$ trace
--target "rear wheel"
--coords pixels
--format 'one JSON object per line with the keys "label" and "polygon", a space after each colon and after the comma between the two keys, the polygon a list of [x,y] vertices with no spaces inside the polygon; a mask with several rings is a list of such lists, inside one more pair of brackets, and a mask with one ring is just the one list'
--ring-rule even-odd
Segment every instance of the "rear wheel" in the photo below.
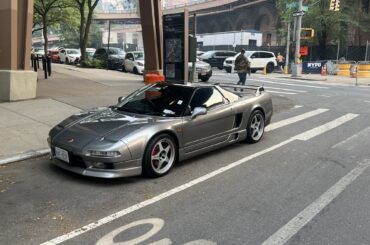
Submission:
{"label": "rear wheel", "polygon": [[177,145],[174,139],[170,135],[166,134],[160,134],[151,139],[147,146],[144,154],[143,165],[143,174],[144,174],[150,177],[159,177],[167,174],[177,160],[178,156],[177,155]]}
{"label": "rear wheel", "polygon": [[262,137],[264,132],[265,123],[264,121],[264,117],[263,113],[259,110],[254,110],[256,111],[253,111],[249,119],[247,127],[247,137],[246,141],[250,143],[255,143],[259,141]]}

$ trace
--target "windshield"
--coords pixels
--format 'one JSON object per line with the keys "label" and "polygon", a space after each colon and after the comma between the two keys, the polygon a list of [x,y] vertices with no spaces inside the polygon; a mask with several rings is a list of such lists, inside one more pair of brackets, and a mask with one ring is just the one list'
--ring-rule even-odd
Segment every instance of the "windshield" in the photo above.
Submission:
{"label": "windshield", "polygon": [[144,60],[144,53],[133,53],[133,54],[135,58],[135,60]]}
{"label": "windshield", "polygon": [[124,55],[125,54],[123,50],[115,48],[110,48],[109,50],[109,54],[118,55]]}
{"label": "windshield", "polygon": [[183,115],[186,108],[193,93],[193,88],[189,87],[174,85],[163,83],[157,83],[148,85],[136,91],[127,97],[115,107],[118,110],[140,114],[149,115],[153,115],[171,117],[179,117]]}

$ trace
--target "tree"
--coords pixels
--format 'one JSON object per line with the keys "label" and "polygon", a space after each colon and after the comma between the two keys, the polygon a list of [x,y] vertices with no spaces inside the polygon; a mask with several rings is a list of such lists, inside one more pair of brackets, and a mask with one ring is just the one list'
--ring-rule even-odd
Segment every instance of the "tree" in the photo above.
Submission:
{"label": "tree", "polygon": [[[365,16],[360,9],[358,0],[346,1],[340,1],[340,11],[329,11],[329,5],[330,1],[326,0],[305,0],[303,5],[308,6],[308,10],[302,18],[302,27],[307,27],[314,28],[316,34],[313,41],[319,45],[320,49],[321,58],[325,58],[325,53],[327,45],[332,44],[336,44],[339,40],[343,47],[348,40],[348,31],[355,27],[360,29],[362,31],[368,32],[369,26],[364,24],[369,20],[369,15]],[[292,13],[297,10],[297,7],[290,8],[286,7],[290,4],[297,3],[297,0],[277,0],[276,3],[280,19],[282,23],[293,20]],[[283,36],[285,31],[282,27],[280,30]]]}
{"label": "tree", "polygon": [[80,24],[79,28],[80,38],[79,44],[81,52],[81,64],[83,65],[85,61],[86,57],[86,48],[88,41],[89,33],[93,15],[94,10],[98,4],[99,0],[74,0],[79,11],[80,15]]}
{"label": "tree", "polygon": [[66,0],[35,0],[34,5],[34,28],[33,32],[38,30],[42,30],[43,34],[44,42],[44,54],[47,55],[48,47],[48,27],[54,25],[62,20],[63,13],[63,9],[69,6],[68,5]]}

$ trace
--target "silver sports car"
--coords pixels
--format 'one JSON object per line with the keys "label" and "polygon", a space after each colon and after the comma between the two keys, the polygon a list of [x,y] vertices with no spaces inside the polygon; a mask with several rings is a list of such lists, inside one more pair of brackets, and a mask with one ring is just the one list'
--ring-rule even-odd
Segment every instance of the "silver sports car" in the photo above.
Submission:
{"label": "silver sports car", "polygon": [[273,111],[271,97],[262,87],[202,84],[185,85],[162,83],[155,83],[140,88],[125,98],[119,98],[118,105],[105,108],[98,108],[73,115],[51,129],[48,140],[51,150],[51,161],[56,165],[62,168],[82,175],[105,178],[114,178],[144,174],[151,177],[156,177],[166,175],[176,162],[240,141],[257,142],[262,138],[265,126],[270,123]]}

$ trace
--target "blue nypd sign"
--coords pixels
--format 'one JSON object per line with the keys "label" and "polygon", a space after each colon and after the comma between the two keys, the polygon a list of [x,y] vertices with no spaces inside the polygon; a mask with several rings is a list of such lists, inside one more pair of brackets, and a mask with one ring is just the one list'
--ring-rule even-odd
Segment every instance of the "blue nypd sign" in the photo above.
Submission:
{"label": "blue nypd sign", "polygon": [[305,73],[321,73],[321,69],[326,63],[326,61],[315,61],[311,62],[307,61],[303,61],[305,62],[302,62],[302,72]]}

